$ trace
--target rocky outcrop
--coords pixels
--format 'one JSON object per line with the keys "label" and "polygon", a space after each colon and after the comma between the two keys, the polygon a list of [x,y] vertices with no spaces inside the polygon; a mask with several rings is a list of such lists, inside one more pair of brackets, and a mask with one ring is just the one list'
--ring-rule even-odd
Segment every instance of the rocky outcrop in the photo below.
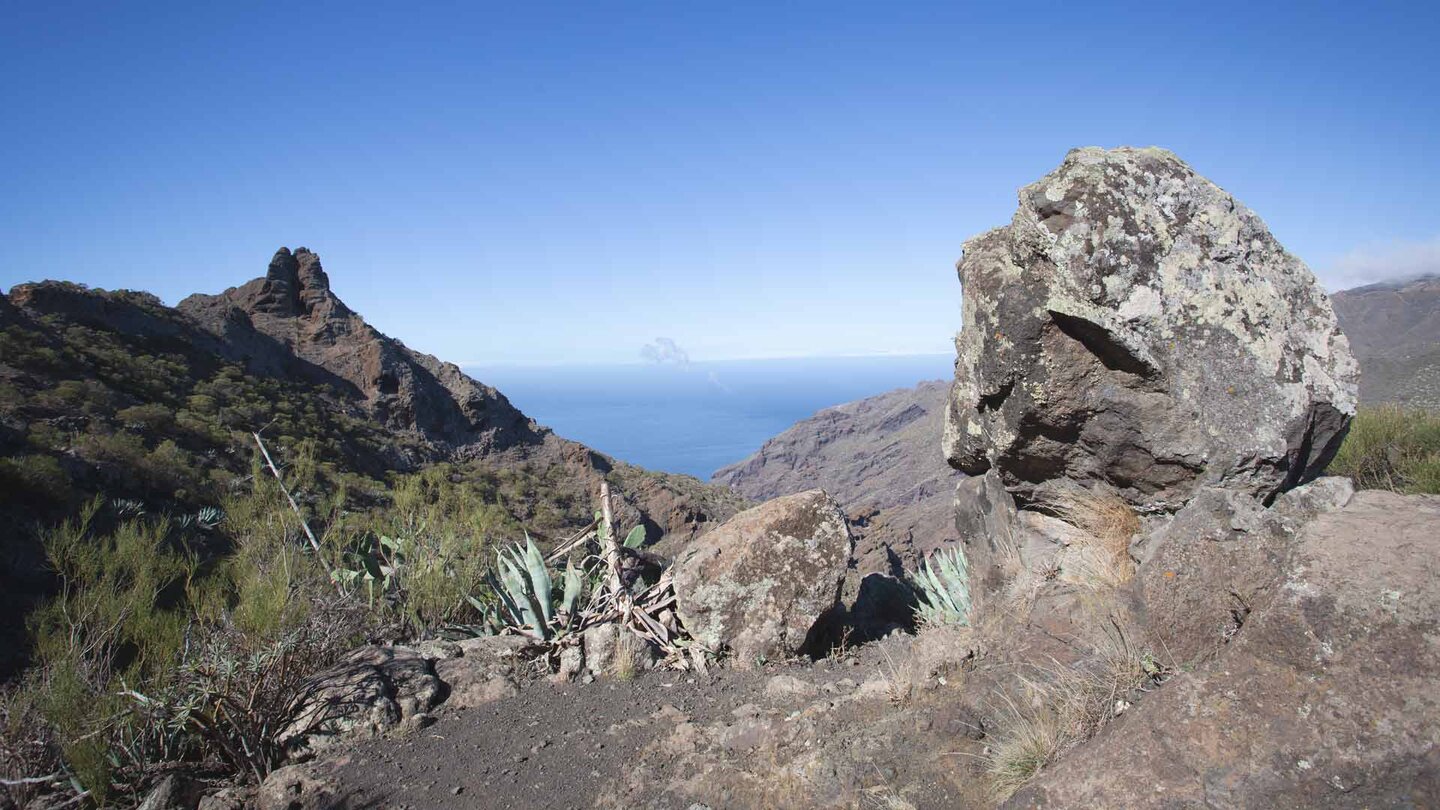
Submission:
{"label": "rocky outcrop", "polygon": [[537,427],[497,391],[468,377],[455,365],[415,351],[375,330],[331,292],[328,278],[317,255],[305,248],[279,249],[264,276],[217,295],[191,295],[176,307],[223,338],[232,355],[262,370],[275,367],[274,346],[333,377],[361,396],[375,418],[393,429],[414,431],[450,451],[474,456],[538,441]]}
{"label": "rocky outcrop", "polygon": [[843,511],[825,492],[817,490],[778,498],[741,513],[701,538],[679,556],[672,568],[677,611],[684,626],[695,640],[714,650],[728,650],[735,667],[746,668],[816,650],[822,634],[839,609],[840,591],[854,547]]}
{"label": "rocky outcrop", "polygon": [[1379,283],[1333,293],[1331,297],[1337,317],[1361,366],[1360,399],[1366,403],[1390,402],[1440,409],[1440,276],[1432,275],[1408,280]]}
{"label": "rocky outcrop", "polygon": [[[1102,735],[1050,768],[1005,806],[1017,808],[1066,807],[1426,807],[1440,803],[1440,705],[1434,674],[1440,670],[1440,649],[1435,646],[1435,618],[1440,612],[1440,498],[1370,491],[1358,493],[1345,508],[1322,513],[1302,529],[1273,589],[1248,604],[1244,593],[1237,594],[1236,622],[1206,628],[1223,648],[1210,665],[1178,674],[1136,711],[1120,716]],[[1217,536],[1196,539],[1191,546],[1224,546],[1235,540]],[[1269,566],[1244,564],[1251,576]]]}
{"label": "rocky outcrop", "polygon": [[1284,250],[1254,213],[1164,149],[1072,150],[1058,170],[1019,192],[1020,204],[1011,224],[970,240],[958,268],[964,297],[956,376],[943,445],[951,465],[973,476],[994,469],[1017,498],[1029,501],[1043,482],[1057,479],[1106,484],[1143,509],[1177,510],[1201,486],[1221,486],[1265,499],[1318,475],[1337,449],[1356,402],[1356,365],[1324,294],[1302,262]]}
{"label": "rocky outcrop", "polygon": [[[999,752],[1029,730],[1056,746],[1040,756],[1038,774],[1006,807],[1155,807],[1422,806],[1433,801],[1437,785],[1434,683],[1433,616],[1440,594],[1429,582],[1440,555],[1440,500],[1354,491],[1347,480],[1318,477],[1342,440],[1355,406],[1355,363],[1329,304],[1302,263],[1284,252],[1255,215],[1163,150],[1073,151],[1057,171],[1020,192],[1021,207],[1010,225],[969,241],[959,268],[966,306],[945,448],[951,463],[971,475],[956,488],[956,521],[970,564],[978,654],[989,660],[971,686],[1014,711],[986,713]],[[1016,686],[983,673],[1008,668],[1037,673]]]}
{"label": "rocky outcrop", "polygon": [[956,540],[950,496],[960,475],[935,448],[942,431],[949,384],[936,381],[821,410],[767,441],[756,454],[716,472],[712,480],[758,501],[818,488],[829,492],[851,517],[857,545],[857,570],[861,573],[893,572],[893,557],[911,567],[923,555]]}
{"label": "rocky outcrop", "polygon": [[432,460],[490,460],[502,466],[526,466],[541,473],[558,467],[565,475],[546,475],[563,499],[588,505],[597,502],[602,479],[613,476],[620,485],[620,519],[627,525],[645,525],[650,543],[668,535],[687,540],[734,513],[744,502],[681,477],[648,472],[608,458],[532,422],[495,389],[468,377],[455,365],[415,351],[374,329],[334,294],[317,255],[305,248],[278,250],[264,276],[215,296],[193,295],[182,301],[177,308],[222,338],[227,356],[263,369],[284,364],[275,357],[292,358],[302,366],[296,373],[349,392],[382,424],[430,444]]}

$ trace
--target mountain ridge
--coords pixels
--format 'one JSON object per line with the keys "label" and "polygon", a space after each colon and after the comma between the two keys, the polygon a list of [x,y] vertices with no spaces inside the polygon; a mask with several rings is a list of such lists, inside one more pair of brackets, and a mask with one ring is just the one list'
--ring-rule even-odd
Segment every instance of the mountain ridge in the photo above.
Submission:
{"label": "mountain ridge", "polygon": [[1419,276],[1367,285],[1337,292],[1331,296],[1333,306],[1361,367],[1360,393],[1362,401],[1440,408],[1440,274],[1428,274]]}

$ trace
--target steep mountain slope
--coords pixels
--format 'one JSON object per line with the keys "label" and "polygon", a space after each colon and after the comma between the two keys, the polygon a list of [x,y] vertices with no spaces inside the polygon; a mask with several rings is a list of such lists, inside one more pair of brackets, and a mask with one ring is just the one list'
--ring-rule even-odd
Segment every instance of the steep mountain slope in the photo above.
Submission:
{"label": "steep mountain slope", "polygon": [[954,537],[953,516],[950,501],[959,474],[950,469],[937,449],[949,384],[932,381],[869,398],[825,409],[767,441],[757,453],[719,471],[711,479],[758,501],[820,487],[830,492],[860,526],[863,537],[860,547],[861,564],[871,563],[871,570],[885,570],[887,547],[907,562]]}
{"label": "steep mountain slope", "polygon": [[1403,281],[1379,283],[1338,292],[1331,296],[1333,306],[1361,367],[1361,400],[1367,402],[1394,402],[1434,408],[1440,407],[1440,276],[1431,275]]}
{"label": "steep mountain slope", "polygon": [[[315,253],[280,249],[265,276],[216,296],[194,295],[172,309],[148,293],[100,291],[58,281],[19,285],[0,298],[0,600],[7,615],[18,616],[51,585],[41,549],[42,529],[65,518],[96,494],[156,513],[187,514],[219,502],[255,474],[253,432],[262,431],[271,451],[292,477],[300,498],[318,520],[336,510],[384,509],[399,478],[426,470],[434,483],[498,508],[510,538],[526,529],[542,543],[588,524],[603,480],[616,492],[620,523],[646,526],[649,542],[670,535],[682,543],[738,510],[744,498],[688,477],[650,472],[604,456],[534,423],[494,389],[471,379],[455,366],[414,351],[375,330],[333,294]],[[6,622],[0,644],[6,652],[19,649],[23,622]],[[10,664],[0,652],[0,678]]]}

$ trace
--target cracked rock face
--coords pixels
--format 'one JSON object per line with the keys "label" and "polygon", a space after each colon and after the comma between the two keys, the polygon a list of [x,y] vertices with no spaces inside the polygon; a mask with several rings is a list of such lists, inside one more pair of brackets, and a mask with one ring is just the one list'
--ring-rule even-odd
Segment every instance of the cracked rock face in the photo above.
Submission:
{"label": "cracked rock face", "polygon": [[963,324],[943,445],[951,465],[973,476],[994,470],[1022,503],[1046,482],[1060,478],[1111,485],[1138,507],[1175,510],[1201,486],[1218,486],[1266,499],[1317,476],[1338,448],[1356,404],[1357,367],[1327,298],[1304,263],[1284,250],[1257,215],[1164,149],[1074,149],[1056,171],[1019,192],[1019,207],[1011,223],[968,241],[958,269],[963,289]]}

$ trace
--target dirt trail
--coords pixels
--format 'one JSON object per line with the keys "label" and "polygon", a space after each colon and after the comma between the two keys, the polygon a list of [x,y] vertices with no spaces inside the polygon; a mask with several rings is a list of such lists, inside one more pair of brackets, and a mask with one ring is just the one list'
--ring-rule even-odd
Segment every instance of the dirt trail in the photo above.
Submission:
{"label": "dirt trail", "polygon": [[[867,724],[853,707],[872,706],[867,712],[895,712],[877,686],[889,677],[886,651],[873,644],[842,659],[783,664],[752,673],[718,668],[706,675],[665,671],[644,673],[630,680],[554,685],[543,679],[526,684],[515,697],[471,709],[440,709],[434,724],[407,737],[358,742],[325,757],[324,778],[339,790],[341,808],[514,808],[564,810],[611,804],[688,810],[693,802],[669,790],[672,782],[693,779],[693,748],[667,750],[673,731],[682,726],[723,730],[725,757],[743,769],[763,771],[778,726],[805,729],[785,745],[787,758],[797,750],[844,744],[867,733]],[[933,785],[925,790],[932,806],[955,806],[946,786]],[[710,806],[718,810],[739,800],[717,785]],[[822,727],[812,723],[816,713],[828,714]],[[875,766],[876,776],[892,769]]]}

